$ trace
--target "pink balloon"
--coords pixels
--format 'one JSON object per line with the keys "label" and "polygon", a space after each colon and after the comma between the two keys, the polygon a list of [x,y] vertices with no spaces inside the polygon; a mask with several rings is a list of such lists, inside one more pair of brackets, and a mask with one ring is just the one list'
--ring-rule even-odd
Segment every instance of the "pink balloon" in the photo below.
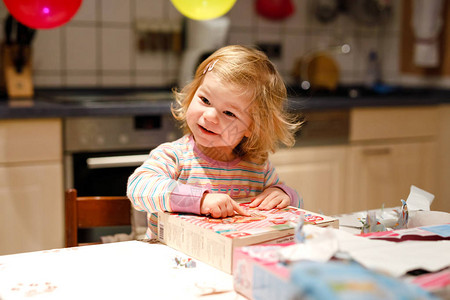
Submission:
{"label": "pink balloon", "polygon": [[79,9],[82,0],[3,0],[10,13],[21,23],[31,28],[40,29],[48,29],[57,27],[63,25],[71,19]]}

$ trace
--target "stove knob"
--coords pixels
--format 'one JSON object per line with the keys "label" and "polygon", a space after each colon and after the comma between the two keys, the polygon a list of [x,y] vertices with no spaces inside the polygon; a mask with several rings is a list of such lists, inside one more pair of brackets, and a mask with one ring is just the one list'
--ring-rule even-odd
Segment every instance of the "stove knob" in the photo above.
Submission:
{"label": "stove knob", "polygon": [[98,136],[96,140],[98,145],[103,145],[105,142],[105,140],[103,136]]}
{"label": "stove knob", "polygon": [[88,144],[89,140],[86,136],[82,136],[81,138],[80,136],[80,143],[84,145]]}
{"label": "stove knob", "polygon": [[119,137],[119,142],[122,144],[126,144],[130,141],[129,140],[128,136],[124,134],[120,134]]}

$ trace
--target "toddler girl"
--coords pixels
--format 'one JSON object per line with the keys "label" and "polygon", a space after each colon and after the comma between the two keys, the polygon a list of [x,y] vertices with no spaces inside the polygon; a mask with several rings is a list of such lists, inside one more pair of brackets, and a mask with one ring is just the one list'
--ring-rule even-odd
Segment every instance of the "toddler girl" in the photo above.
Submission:
{"label": "toddler girl", "polygon": [[162,144],[150,152],[148,159],[131,175],[128,182],[127,195],[136,209],[148,212],[149,220],[148,236],[156,232],[156,211],[181,212],[208,215],[215,218],[221,218],[237,214],[248,215],[237,202],[251,202],[250,206],[266,210],[274,208],[283,208],[289,205],[298,207],[302,207],[302,200],[294,190],[281,183],[275,170],[268,160],[268,152],[274,152],[280,142],[288,146],[294,145],[294,133],[299,125],[284,109],[287,96],[286,88],[280,75],[263,52],[241,46],[228,46],[218,50],[199,65],[193,80],[179,92],[175,92],[177,105],[171,109],[174,117],[181,122],[185,135],[176,141]]}

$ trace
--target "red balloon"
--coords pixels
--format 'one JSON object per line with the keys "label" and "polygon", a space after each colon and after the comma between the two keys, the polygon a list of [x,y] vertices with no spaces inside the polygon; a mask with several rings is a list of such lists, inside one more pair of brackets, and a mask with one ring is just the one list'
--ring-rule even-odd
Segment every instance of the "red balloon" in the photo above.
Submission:
{"label": "red balloon", "polygon": [[63,25],[71,19],[79,9],[82,0],[3,0],[11,15],[21,23],[31,28],[40,29],[48,29],[57,27]]}

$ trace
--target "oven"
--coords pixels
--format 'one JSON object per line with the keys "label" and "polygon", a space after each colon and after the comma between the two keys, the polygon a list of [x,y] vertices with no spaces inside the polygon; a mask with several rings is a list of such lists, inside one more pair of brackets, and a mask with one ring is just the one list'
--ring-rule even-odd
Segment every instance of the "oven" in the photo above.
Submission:
{"label": "oven", "polygon": [[146,158],[151,150],[164,142],[172,141],[180,137],[181,133],[177,127],[171,115],[141,116],[74,117],[65,119],[64,128],[65,188],[76,188],[79,196],[112,196],[125,195],[127,180],[131,174]]}
{"label": "oven", "polygon": [[[150,151],[162,143],[175,140],[181,136],[181,132],[177,127],[176,122],[171,115],[131,116],[83,117],[68,118],[64,120],[64,150],[65,172],[65,188],[76,188],[79,196],[117,196],[126,195],[127,180],[133,171],[147,158]],[[116,226],[112,227],[78,229],[78,238],[80,242],[86,242],[99,241],[102,236],[109,236],[119,233],[129,234],[132,230],[130,226]]]}

